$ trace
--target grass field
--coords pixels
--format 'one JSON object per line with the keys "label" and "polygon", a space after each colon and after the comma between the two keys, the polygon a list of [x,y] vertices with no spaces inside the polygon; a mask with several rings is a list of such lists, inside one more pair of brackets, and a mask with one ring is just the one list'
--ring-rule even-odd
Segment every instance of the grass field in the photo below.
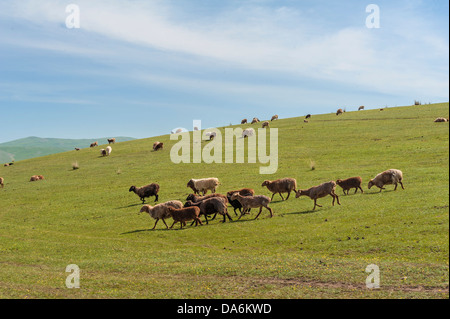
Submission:
{"label": "grass field", "polygon": [[[0,298],[449,298],[449,123],[432,123],[437,116],[449,117],[449,103],[351,112],[338,117],[334,114],[314,115],[308,124],[301,118],[283,119],[270,124],[279,130],[279,168],[275,175],[259,175],[260,164],[172,164],[169,150],[176,142],[165,136],[114,144],[111,157],[99,157],[99,148],[68,152],[19,162],[11,167],[0,167],[0,176],[5,177],[5,188],[0,190]],[[313,211],[313,201],[305,197],[283,201],[276,195],[271,205],[275,214],[272,219],[265,210],[257,221],[254,212],[238,221],[230,207],[233,222],[220,223],[221,217],[204,226],[167,230],[161,221],[153,232],[153,221],[145,214],[138,215],[141,204],[138,197],[127,191],[131,185],[141,186],[155,181],[161,185],[160,202],[175,199],[184,201],[189,192],[186,183],[190,178],[217,177],[221,180],[220,192],[245,187],[254,188],[257,194],[271,195],[267,189],[260,186],[264,179],[295,177],[300,188],[305,189],[323,182],[360,175],[365,193],[345,196],[337,189],[342,206],[331,206],[331,196],[318,201],[324,206]],[[392,185],[380,194],[376,188],[367,189],[368,179],[391,167],[403,170],[405,190],[393,191]],[[80,266],[80,289],[66,289],[66,267],[69,263]],[[376,264],[380,270],[380,289],[366,289],[366,268],[369,264]],[[162,152],[151,152],[152,143],[157,140],[166,143]],[[46,180],[29,183],[30,175],[44,175]],[[74,161],[79,163],[80,170],[71,170]]]}

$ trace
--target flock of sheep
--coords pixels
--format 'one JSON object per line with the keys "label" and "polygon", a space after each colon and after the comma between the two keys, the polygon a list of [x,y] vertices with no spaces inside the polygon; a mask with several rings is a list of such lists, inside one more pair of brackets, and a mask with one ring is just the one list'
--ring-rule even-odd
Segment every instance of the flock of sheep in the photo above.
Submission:
{"label": "flock of sheep", "polygon": [[[344,194],[348,194],[351,189],[355,189],[355,194],[359,189],[363,193],[361,177],[353,177],[344,180],[340,179],[323,183],[305,190],[297,189],[297,181],[293,178],[285,178],[272,181],[266,179],[260,186],[265,187],[273,194],[271,198],[264,195],[255,195],[255,191],[250,188],[230,191],[225,195],[215,192],[220,183],[218,178],[192,179],[188,181],[187,185],[194,193],[187,196],[185,204],[177,200],[173,200],[153,206],[149,205],[142,206],[139,213],[146,212],[155,220],[154,229],[160,219],[169,228],[164,219],[173,218],[173,223],[170,229],[179,221],[181,229],[189,220],[196,225],[203,224],[199,216],[203,215],[207,224],[209,215],[214,215],[212,221],[219,214],[223,216],[223,223],[228,218],[231,222],[232,219],[228,212],[228,204],[232,207],[236,216],[238,215],[236,210],[240,211],[239,219],[246,214],[253,208],[260,209],[255,219],[260,216],[263,208],[267,209],[273,218],[273,211],[269,206],[275,195],[279,194],[282,200],[288,200],[291,192],[295,192],[297,198],[304,196],[311,198],[314,202],[313,210],[321,206],[316,201],[329,195],[333,198],[332,205],[336,202],[341,205],[339,198],[335,191],[338,184],[343,190]],[[368,188],[375,186],[382,191],[386,185],[395,185],[395,191],[399,183],[404,190],[402,170],[390,169],[379,174],[369,181]],[[139,196],[140,200],[145,204],[145,199],[155,195],[155,202],[158,201],[158,194],[160,187],[156,182],[142,187],[131,186],[129,190]],[[281,194],[288,193],[286,199]],[[207,195],[208,190],[212,193]]]}

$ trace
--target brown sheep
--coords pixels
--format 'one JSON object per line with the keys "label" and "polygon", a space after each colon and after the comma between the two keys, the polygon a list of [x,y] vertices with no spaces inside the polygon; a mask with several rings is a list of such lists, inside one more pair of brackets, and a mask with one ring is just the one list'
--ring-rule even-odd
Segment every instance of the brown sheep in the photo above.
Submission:
{"label": "brown sheep", "polygon": [[41,178],[37,175],[33,175],[32,177],[31,175],[30,182],[41,180],[39,179]]}
{"label": "brown sheep", "polygon": [[274,115],[271,119],[271,121],[278,120],[278,115]]}
{"label": "brown sheep", "polygon": [[344,113],[343,109],[338,109],[336,113],[337,116],[343,114]]}
{"label": "brown sheep", "polygon": [[90,144],[91,149],[92,148],[98,146],[98,142],[97,141],[95,142]]}
{"label": "brown sheep", "polygon": [[162,143],[157,141],[157,143],[156,141],[153,145],[153,150],[155,151],[162,150],[164,146],[164,143]]}
{"label": "brown sheep", "polygon": [[355,194],[357,193],[358,189],[361,190],[362,193],[364,193],[363,189],[361,188],[362,182],[362,178],[360,177],[353,177],[344,180],[340,179],[336,180],[336,184],[340,186],[343,190],[344,194],[348,195],[350,189],[355,188]]}
{"label": "brown sheep", "polygon": [[224,217],[222,223],[226,221],[227,216],[231,222],[232,220],[227,209],[227,205],[228,201],[226,198],[218,197],[212,197],[199,202],[187,201],[183,207],[189,207],[196,206],[200,208],[201,214],[205,216],[206,223],[208,224],[208,220],[207,215],[214,214],[213,221],[218,213]]}
{"label": "brown sheep", "polygon": [[0,184],[1,188],[4,188],[4,178],[2,177],[0,177]]}
{"label": "brown sheep", "polygon": [[247,124],[248,123],[247,119],[243,119],[241,122],[241,126],[243,124]]}
{"label": "brown sheep", "polygon": [[280,195],[283,200],[285,200],[282,195],[282,193],[288,193],[286,200],[289,198],[291,191],[297,192],[296,187],[297,189],[297,183],[295,179],[293,178],[284,178],[278,180],[272,181],[266,180],[262,183],[261,187],[267,187],[269,191],[273,193],[271,200],[273,200],[274,195],[277,193]]}
{"label": "brown sheep", "polygon": [[265,128],[270,126],[268,121],[266,121],[262,123],[262,128]]}
{"label": "brown sheep", "polygon": [[254,196],[255,192],[253,189],[247,188],[243,188],[243,189],[232,191],[227,192],[227,197],[228,201],[233,208],[234,210],[235,215],[237,216],[237,215],[236,209],[240,209],[239,210],[242,215],[242,206],[238,200],[231,200],[231,196],[235,193],[237,193],[243,196]]}
{"label": "brown sheep", "polygon": [[437,118],[433,121],[436,123],[449,122],[449,119],[441,117]]}
{"label": "brown sheep", "polygon": [[296,193],[296,198],[300,197],[301,196],[307,196],[314,200],[314,206],[313,210],[315,210],[316,206],[321,207],[323,207],[321,205],[317,204],[317,199],[330,195],[334,198],[332,203],[334,207],[335,202],[336,198],[338,204],[341,205],[339,199],[338,195],[335,192],[336,184],[334,181],[330,181],[322,184],[318,186],[312,187],[306,190],[298,190]]}
{"label": "brown sheep", "polygon": [[252,124],[254,124],[260,122],[260,120],[259,119],[255,117],[255,119],[254,117],[251,123]]}
{"label": "brown sheep", "polygon": [[366,109],[365,108],[365,106],[360,106],[358,110],[359,111]]}
{"label": "brown sheep", "polygon": [[107,139],[109,145],[110,144],[115,144],[116,140],[115,138],[110,138],[112,139]]}
{"label": "brown sheep", "polygon": [[306,115],[305,119],[307,119],[311,118],[311,114],[307,114],[309,115]]}
{"label": "brown sheep", "polygon": [[141,187],[131,186],[129,190],[129,192],[133,192],[141,198],[143,205],[145,202],[145,198],[152,197],[150,196],[155,196],[155,202],[157,202],[159,198],[158,193],[160,189],[160,188],[159,184],[154,183]]}
{"label": "brown sheep", "polygon": [[169,213],[174,221],[170,228],[171,229],[172,229],[175,223],[180,222],[180,229],[182,229],[183,225],[188,221],[194,220],[196,224],[196,227],[199,223],[203,225],[199,217],[200,213],[200,208],[195,206],[191,206],[193,207],[180,208],[182,209],[176,209],[172,207],[166,207],[169,212]]}
{"label": "brown sheep", "polygon": [[251,196],[242,196],[237,192],[233,194],[232,193],[231,200],[237,200],[241,203],[243,210],[239,218],[240,219],[246,212],[250,211],[251,208],[260,208],[259,212],[255,218],[256,219],[258,218],[262,211],[263,206],[264,207],[268,210],[269,210],[271,219],[273,217],[273,213],[272,209],[268,206],[271,201],[272,200],[268,197],[263,195]]}

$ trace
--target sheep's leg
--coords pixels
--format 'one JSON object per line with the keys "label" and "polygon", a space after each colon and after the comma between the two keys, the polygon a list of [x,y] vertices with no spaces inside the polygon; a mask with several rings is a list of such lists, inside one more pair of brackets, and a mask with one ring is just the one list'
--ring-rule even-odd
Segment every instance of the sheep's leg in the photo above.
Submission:
{"label": "sheep's leg", "polygon": [[[229,221],[233,221],[231,217],[228,213],[227,211],[226,216],[228,217]],[[225,219],[225,218],[224,217],[224,219]]]}
{"label": "sheep's leg", "polygon": [[338,205],[341,205],[339,198],[337,194],[335,194],[337,201]]}
{"label": "sheep's leg", "polygon": [[216,212],[211,220],[215,220],[216,216],[217,216],[217,212]]}
{"label": "sheep's leg", "polygon": [[280,191],[279,194],[284,202],[284,200],[285,200]]}
{"label": "sheep's leg", "polygon": [[360,187],[358,188],[360,189],[362,193],[364,193],[363,189]]}
{"label": "sheep's leg", "polygon": [[208,223],[207,214],[204,215],[205,217],[206,224],[210,224]]}
{"label": "sheep's leg", "polygon": [[174,221],[170,228],[171,230],[173,227],[176,222],[177,221]]}
{"label": "sheep's leg", "polygon": [[158,194],[156,194],[155,197],[155,202],[157,202],[159,198]]}
{"label": "sheep's leg", "polygon": [[[163,217],[162,220],[166,227],[167,230],[168,228],[168,226],[165,221]],[[156,225],[156,224],[155,223],[155,225]]]}
{"label": "sheep's leg", "polygon": [[259,212],[255,218],[255,220],[258,218],[262,211],[262,207],[261,205]]}
{"label": "sheep's leg", "polygon": [[272,201],[275,194],[274,192],[271,198],[271,202]]}
{"label": "sheep's leg", "polygon": [[159,220],[159,218],[156,218],[156,220],[153,228],[151,229],[154,230],[155,229],[157,224]]}
{"label": "sheep's leg", "polygon": [[288,195],[286,199],[287,201],[290,195],[291,191],[290,192],[289,190]]}
{"label": "sheep's leg", "polygon": [[143,197],[139,198],[142,200],[142,204],[146,203],[145,202],[145,198],[141,198]]}
{"label": "sheep's leg", "polygon": [[399,181],[400,184],[403,190],[405,189],[403,184],[402,181]]}
{"label": "sheep's leg", "polygon": [[271,208],[267,206],[265,206],[269,211],[271,215],[270,217],[272,218],[273,216],[273,212]]}
{"label": "sheep's leg", "polygon": [[398,190],[397,189],[398,184],[396,182],[395,185],[394,191]]}

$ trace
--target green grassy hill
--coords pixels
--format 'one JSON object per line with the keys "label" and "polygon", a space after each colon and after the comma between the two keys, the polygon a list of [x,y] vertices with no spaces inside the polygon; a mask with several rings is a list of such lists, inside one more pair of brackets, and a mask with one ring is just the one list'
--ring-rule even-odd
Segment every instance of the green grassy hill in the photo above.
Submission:
{"label": "green grassy hill", "polygon": [[[302,118],[283,119],[270,124],[279,130],[279,168],[275,175],[259,175],[260,164],[172,164],[169,151],[176,142],[164,136],[115,144],[110,157],[100,157],[97,149],[86,149],[21,161],[10,167],[0,167],[0,176],[5,177],[5,188],[0,190],[0,298],[449,298],[449,123],[432,123],[437,116],[449,117],[449,103],[429,105],[349,112],[338,117],[334,114],[316,115],[306,124]],[[265,210],[257,221],[254,212],[238,221],[230,207],[233,222],[220,223],[221,217],[204,226],[167,230],[161,222],[152,232],[154,221],[145,214],[137,215],[141,206],[138,196],[127,191],[131,185],[141,186],[156,181],[161,185],[160,202],[175,199],[184,201],[189,192],[185,185],[190,178],[218,177],[221,182],[219,193],[243,187],[253,187],[257,194],[272,195],[260,184],[266,179],[294,177],[302,190],[327,181],[361,175],[365,193],[345,196],[337,189],[342,205],[331,207],[331,196],[318,200],[323,207],[312,211],[313,201],[305,197],[283,201],[276,195],[271,205],[275,214],[272,219]],[[376,189],[367,190],[368,179],[391,167],[404,171],[404,190],[393,191],[393,185],[381,193]],[[80,289],[66,289],[66,268],[69,264],[77,264],[81,270]],[[366,267],[371,264],[379,265],[381,289],[366,289]],[[157,140],[166,143],[162,152],[152,152],[152,143]],[[35,174],[43,174],[46,180],[30,183],[28,178]],[[72,162],[78,162],[80,169],[72,170]]]}
{"label": "green grassy hill", "polygon": [[[107,138],[89,139],[67,139],[51,138],[29,137],[0,144],[0,163],[10,162],[14,160],[16,161],[49,155],[68,151],[72,150],[76,147],[81,148],[89,147],[92,142],[97,141],[101,144],[107,143]],[[121,142],[133,140],[135,138],[125,137],[117,137],[115,142]]]}

